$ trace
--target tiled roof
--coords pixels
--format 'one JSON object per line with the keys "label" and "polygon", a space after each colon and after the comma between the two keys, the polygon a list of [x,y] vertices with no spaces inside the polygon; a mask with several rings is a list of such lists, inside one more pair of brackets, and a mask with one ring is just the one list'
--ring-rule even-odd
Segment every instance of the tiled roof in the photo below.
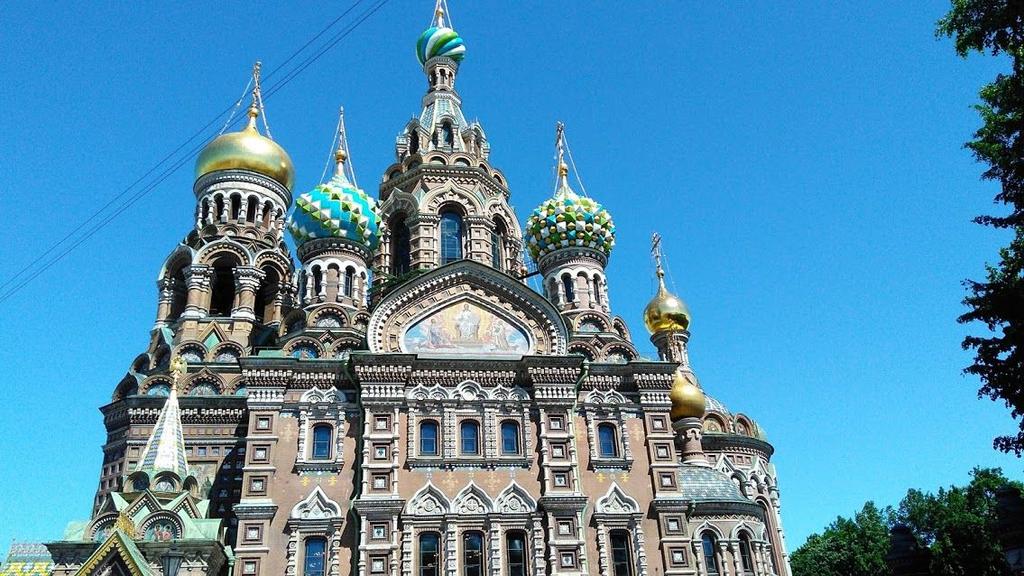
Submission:
{"label": "tiled roof", "polygon": [[680,474],[680,486],[684,499],[699,502],[739,502],[750,503],[748,499],[744,497],[733,481],[722,473],[709,468],[698,466],[684,466]]}
{"label": "tiled roof", "polygon": [[50,554],[44,545],[36,543],[12,543],[6,559],[0,566],[0,576],[49,576],[52,570],[53,564]]}

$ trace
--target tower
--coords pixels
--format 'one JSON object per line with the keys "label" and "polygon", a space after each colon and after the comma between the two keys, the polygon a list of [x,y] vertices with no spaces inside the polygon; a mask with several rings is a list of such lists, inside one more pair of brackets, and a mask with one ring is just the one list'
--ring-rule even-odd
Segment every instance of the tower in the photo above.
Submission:
{"label": "tower", "polygon": [[661,360],[680,364],[685,370],[689,370],[687,347],[689,337],[690,313],[682,299],[667,290],[664,279],[665,275],[662,265],[661,238],[656,232],[652,238],[652,253],[655,260],[658,285],[657,293],[644,309],[644,322],[651,335],[651,341],[658,351]]}
{"label": "tower", "polygon": [[490,164],[490,146],[481,124],[467,120],[462,110],[462,101],[455,88],[455,81],[466,52],[464,40],[448,25],[442,1],[438,0],[432,23],[418,38],[416,53],[428,83],[419,114],[408,122],[396,140],[396,162],[386,169],[379,191],[382,238],[374,259],[375,282],[381,284],[380,296],[402,279],[428,269],[465,259],[470,259],[517,276],[522,268],[520,230],[513,208],[509,205],[510,193],[504,175]]}
{"label": "tower", "polygon": [[[342,111],[339,116],[335,172],[330,180],[299,196],[288,221],[288,228],[294,239],[302,269],[298,275],[296,290],[301,307],[289,316],[282,331],[286,341],[302,335],[320,339],[320,346],[327,344],[315,331],[330,330],[341,339],[329,343],[333,355],[357,347],[362,343],[368,319],[367,300],[371,254],[378,246],[380,221],[375,200],[354,184],[355,176],[347,162],[349,155]],[[310,348],[300,348],[299,354],[310,354]]]}
{"label": "tower", "polygon": [[564,126],[559,122],[556,128],[556,143],[558,175],[554,195],[534,210],[528,218],[526,236],[529,251],[541,274],[544,294],[560,310],[572,332],[572,352],[580,354],[590,361],[607,361],[624,363],[639,356],[633,346],[625,322],[612,314],[608,296],[606,266],[615,242],[615,227],[610,214],[602,205],[585,195],[579,195],[570,186],[568,180],[569,168],[564,159],[565,145]]}

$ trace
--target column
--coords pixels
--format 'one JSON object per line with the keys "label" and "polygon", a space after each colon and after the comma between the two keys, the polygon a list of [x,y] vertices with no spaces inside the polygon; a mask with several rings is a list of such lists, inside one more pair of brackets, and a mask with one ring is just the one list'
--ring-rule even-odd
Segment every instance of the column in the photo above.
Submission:
{"label": "column", "polygon": [[182,315],[183,318],[203,318],[207,316],[209,311],[209,299],[214,269],[205,265],[192,265],[184,269],[186,279],[187,293],[186,307]]}
{"label": "column", "polygon": [[173,277],[167,277],[157,281],[159,293],[158,301],[157,320],[157,326],[162,326],[166,324],[171,311],[175,290],[175,281]]}
{"label": "column", "polygon": [[256,293],[265,275],[259,268],[238,266],[234,270],[236,296],[235,305],[231,313],[232,318],[240,319],[255,320],[254,307]]}

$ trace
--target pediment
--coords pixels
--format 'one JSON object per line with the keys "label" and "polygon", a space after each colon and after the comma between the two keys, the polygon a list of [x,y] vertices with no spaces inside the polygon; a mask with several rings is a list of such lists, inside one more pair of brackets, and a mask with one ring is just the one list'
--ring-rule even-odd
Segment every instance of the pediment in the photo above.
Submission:
{"label": "pediment", "polygon": [[561,355],[566,353],[568,334],[563,320],[556,310],[544,297],[516,279],[475,261],[463,260],[427,272],[407,282],[390,293],[378,304],[371,316],[367,333],[367,340],[371,353],[413,353],[425,356],[451,356],[485,358],[516,358],[526,355]]}

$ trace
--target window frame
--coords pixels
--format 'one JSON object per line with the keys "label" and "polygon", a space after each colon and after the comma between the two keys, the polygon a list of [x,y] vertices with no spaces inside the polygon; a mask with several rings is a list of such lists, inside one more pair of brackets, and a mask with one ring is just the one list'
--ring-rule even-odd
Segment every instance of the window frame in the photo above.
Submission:
{"label": "window frame", "polygon": [[[527,536],[524,530],[510,530],[505,532],[504,544],[505,546],[504,564],[506,576],[526,576],[529,563],[528,544]],[[520,555],[518,562],[513,561],[513,549],[511,544],[514,541],[520,542],[521,547],[518,551]]]}
{"label": "window frame", "polygon": [[[517,421],[507,419],[502,421],[499,428],[501,439],[501,456],[520,456],[523,454],[522,441],[520,430],[521,427]],[[509,438],[506,437],[506,431],[510,431],[514,435],[512,439],[513,449],[511,450],[508,449],[508,442]]]}
{"label": "window frame", "polygon": [[[304,539],[303,546],[303,563],[302,561],[303,571],[302,576],[326,576],[327,538],[320,536],[309,536]],[[310,545],[314,543],[319,543],[322,545],[320,561],[319,572],[310,572]]]}
{"label": "window frame", "polygon": [[[481,456],[480,435],[480,422],[474,419],[464,419],[459,422],[459,453],[463,456]],[[473,450],[467,450],[467,440],[471,440],[473,444]],[[467,438],[467,431],[472,431],[471,438]]]}
{"label": "window frame", "polygon": [[[596,429],[598,456],[604,459],[610,459],[621,458],[621,449],[617,432],[615,425],[609,422],[602,422],[597,425]],[[610,434],[610,439],[605,438],[605,434]],[[606,447],[606,440],[610,443]],[[610,451],[605,449],[610,447]]]}
{"label": "window frame", "polygon": [[717,538],[711,531],[706,531],[701,534],[701,546],[705,567],[707,574],[716,576],[721,573],[717,554],[715,549],[717,545]]}
{"label": "window frame", "polygon": [[[486,539],[483,532],[476,530],[463,531],[461,542],[462,546],[462,572],[463,576],[486,576]],[[478,539],[479,548],[476,552],[479,554],[475,564],[471,564],[470,554],[472,551],[470,548],[470,538]],[[475,571],[470,570],[475,567]]]}
{"label": "window frame", "polygon": [[[313,460],[330,460],[333,452],[332,446],[333,432],[333,426],[325,423],[318,423],[313,425],[311,431],[310,458]],[[318,438],[317,434],[326,431],[327,438]],[[321,447],[326,448],[326,453],[318,452],[318,443]]]}
{"label": "window frame", "polygon": [[[418,427],[419,431],[418,454],[423,457],[437,457],[441,456],[440,445],[441,443],[440,424],[437,420],[431,419],[421,420]],[[433,442],[433,446],[432,450],[425,450],[425,444],[428,440]],[[425,430],[432,429],[433,438],[429,440]]]}
{"label": "window frame", "polygon": [[[449,209],[443,211],[439,214],[440,218],[438,225],[438,237],[439,241],[438,248],[439,265],[445,265],[465,258],[464,240],[465,236],[465,223],[463,217],[456,211]],[[456,227],[451,230],[451,226]]]}
{"label": "window frame", "polygon": [[[418,534],[417,541],[417,551],[416,562],[417,574],[420,576],[441,576],[441,534],[433,531],[426,531]],[[425,539],[429,537],[432,539],[435,547],[432,551],[424,549]],[[433,565],[428,567],[425,558],[427,554],[434,554],[434,560]]]}

